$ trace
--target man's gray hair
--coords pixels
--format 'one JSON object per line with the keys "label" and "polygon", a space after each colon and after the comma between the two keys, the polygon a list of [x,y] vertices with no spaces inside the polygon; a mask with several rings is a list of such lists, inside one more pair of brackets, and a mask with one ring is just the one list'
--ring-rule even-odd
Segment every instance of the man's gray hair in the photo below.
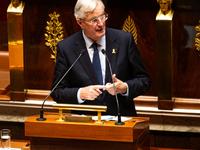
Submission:
{"label": "man's gray hair", "polygon": [[100,2],[100,3],[103,7],[105,10],[105,7],[102,1],[100,0],[78,0],[74,8],[74,15],[76,19],[83,19],[85,18],[85,14],[88,13],[92,12],[96,7],[98,2]]}

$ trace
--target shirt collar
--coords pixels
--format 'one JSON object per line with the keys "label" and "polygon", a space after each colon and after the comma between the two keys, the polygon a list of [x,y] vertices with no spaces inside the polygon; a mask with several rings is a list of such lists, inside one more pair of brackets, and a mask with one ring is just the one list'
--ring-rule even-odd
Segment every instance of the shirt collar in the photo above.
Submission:
{"label": "shirt collar", "polygon": [[[85,35],[84,30],[82,30],[83,37],[85,41],[86,45],[86,47],[88,50],[95,41],[92,40]],[[105,34],[102,38],[95,42],[97,43],[97,44],[102,46],[105,45]]]}

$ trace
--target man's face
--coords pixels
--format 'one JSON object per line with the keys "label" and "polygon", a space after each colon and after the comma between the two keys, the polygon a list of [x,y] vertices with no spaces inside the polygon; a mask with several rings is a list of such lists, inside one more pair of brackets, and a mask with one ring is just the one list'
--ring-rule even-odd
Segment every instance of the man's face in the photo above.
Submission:
{"label": "man's face", "polygon": [[169,5],[167,1],[168,0],[161,0],[160,3],[160,8],[163,14],[164,13],[165,14],[166,13],[170,10],[167,9],[169,9]]}
{"label": "man's face", "polygon": [[96,41],[100,39],[101,39],[101,37],[105,35],[105,21],[101,21],[100,19],[95,23],[93,23],[89,22],[93,19],[98,18],[104,14],[104,10],[103,6],[99,3],[98,3],[95,9],[90,13],[86,14],[86,16],[84,20],[78,19],[77,18],[78,23],[82,29],[83,29],[86,36],[94,41]]}

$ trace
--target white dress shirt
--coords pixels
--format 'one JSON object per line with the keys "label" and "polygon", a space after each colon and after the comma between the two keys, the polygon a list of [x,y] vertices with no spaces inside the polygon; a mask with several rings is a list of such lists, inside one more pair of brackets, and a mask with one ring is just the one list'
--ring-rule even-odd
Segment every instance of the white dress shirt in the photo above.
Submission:
{"label": "white dress shirt", "polygon": [[97,44],[97,48],[99,52],[100,61],[101,65],[103,80],[103,85],[105,85],[105,74],[106,70],[105,72],[106,66],[105,67],[106,63],[106,59],[105,55],[101,52],[102,49],[106,50],[106,46],[104,45],[106,45],[105,34],[100,40],[96,41],[94,41],[89,38],[85,35],[83,31],[82,30],[84,40],[85,40],[86,47],[92,64],[93,62],[92,63],[93,59],[93,56],[94,50],[92,46],[93,43],[96,42]]}
{"label": "white dress shirt", "polygon": [[[93,43],[96,42],[97,44],[97,48],[99,52],[99,56],[101,61],[100,63],[101,63],[102,74],[103,80],[103,85],[105,85],[105,74],[106,70],[105,72],[106,66],[106,59],[105,55],[101,52],[102,49],[106,50],[106,43],[105,34],[100,40],[96,41],[94,41],[89,38],[85,35],[84,30],[82,30],[83,37],[85,42],[86,46],[91,62],[91,64],[93,60],[93,56],[94,50],[92,46]],[[82,103],[85,101],[80,98],[80,92],[81,88],[80,88],[77,93],[77,97],[78,103]]]}
{"label": "white dress shirt", "polygon": [[[104,35],[101,39],[97,41],[94,41],[89,38],[85,35],[84,30],[82,30],[83,37],[85,41],[86,46],[91,62],[93,61],[93,56],[94,50],[92,46],[93,43],[96,42],[97,44],[97,48],[99,52],[99,56],[101,61],[101,65],[103,80],[103,85],[105,85],[105,81],[106,65],[106,57],[101,51],[103,48],[106,52],[106,36]],[[85,101],[80,98],[80,92],[81,88],[80,88],[77,93],[77,97],[78,103],[82,103]],[[121,94],[124,96],[128,96],[129,92],[129,89],[127,84],[127,93],[125,94]]]}

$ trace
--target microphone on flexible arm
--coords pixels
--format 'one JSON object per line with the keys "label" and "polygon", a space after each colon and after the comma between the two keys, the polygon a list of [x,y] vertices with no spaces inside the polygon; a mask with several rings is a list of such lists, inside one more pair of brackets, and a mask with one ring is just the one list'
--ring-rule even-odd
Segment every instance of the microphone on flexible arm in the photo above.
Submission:
{"label": "microphone on flexible arm", "polygon": [[68,73],[74,65],[79,59],[86,51],[84,48],[80,53],[80,54],[73,64],[71,66],[65,73],[62,77],[57,83],[51,91],[49,95],[47,96],[43,102],[40,112],[40,118],[35,119],[38,121],[45,121],[46,119],[47,118],[43,118],[43,107],[45,102],[51,94],[63,79]]}
{"label": "microphone on flexible arm", "polygon": [[115,123],[115,125],[123,125],[126,123],[122,122],[121,121],[121,116],[120,112],[119,103],[116,90],[113,77],[112,75],[113,75],[110,62],[106,54],[106,51],[103,49],[100,51],[105,55],[108,62],[110,71],[113,84],[113,86],[115,94],[117,104],[118,112],[118,122]]}

